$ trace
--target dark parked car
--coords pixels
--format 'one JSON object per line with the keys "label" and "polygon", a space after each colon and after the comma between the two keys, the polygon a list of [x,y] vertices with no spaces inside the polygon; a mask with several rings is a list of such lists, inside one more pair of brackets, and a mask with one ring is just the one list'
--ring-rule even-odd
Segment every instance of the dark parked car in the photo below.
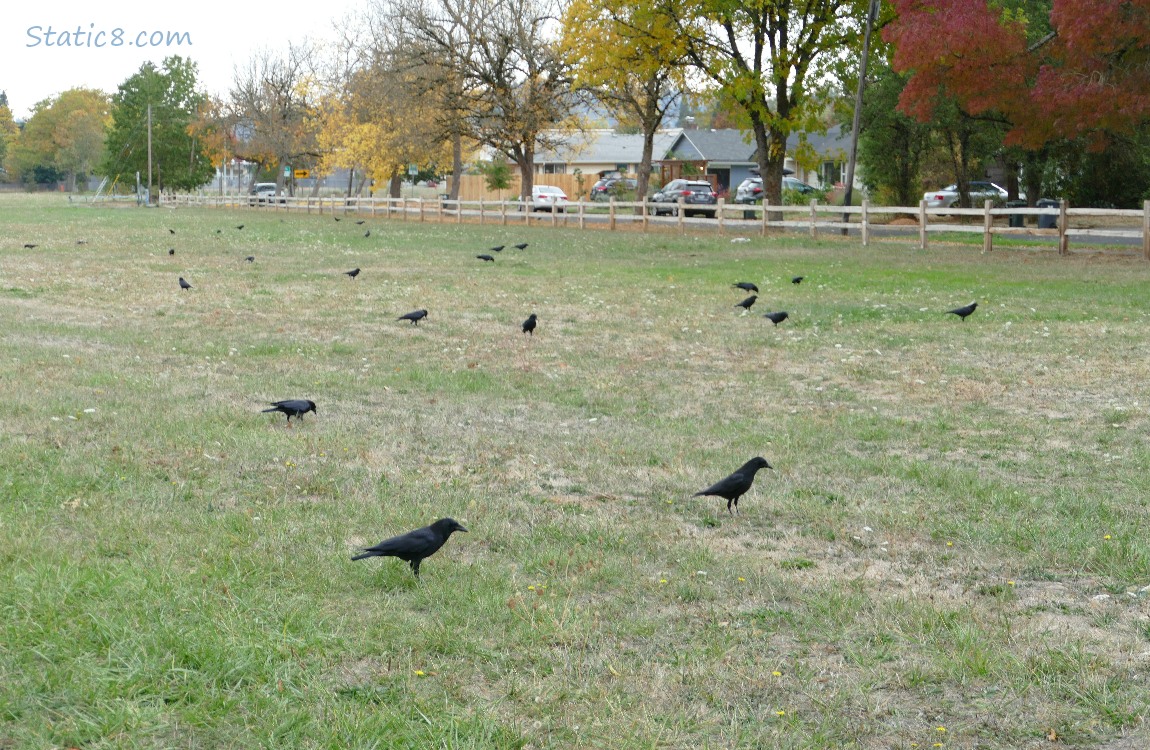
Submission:
{"label": "dark parked car", "polygon": [[592,187],[590,191],[590,199],[594,201],[609,201],[611,197],[617,197],[624,192],[634,192],[637,188],[637,180],[629,178],[605,178],[597,181]]}
{"label": "dark parked car", "polygon": [[716,213],[717,195],[709,182],[683,179],[676,179],[665,185],[652,196],[653,211],[656,216],[664,214],[678,215],[678,203],[681,198],[684,203],[684,216],[689,217],[695,215],[714,217]]}
{"label": "dark parked car", "polygon": [[[735,202],[742,204],[756,204],[762,202],[764,194],[762,177],[748,177],[737,187]],[[817,192],[817,189],[793,177],[784,176],[782,187],[784,192],[790,190],[804,195]]]}

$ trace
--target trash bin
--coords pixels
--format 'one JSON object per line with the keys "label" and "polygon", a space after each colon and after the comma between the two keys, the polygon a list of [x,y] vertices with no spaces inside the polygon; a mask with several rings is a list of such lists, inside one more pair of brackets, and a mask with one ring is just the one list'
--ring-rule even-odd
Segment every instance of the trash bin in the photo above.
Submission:
{"label": "trash bin", "polygon": [[449,200],[451,194],[445,193],[439,194],[439,198],[441,202],[441,209],[447,209],[448,207],[447,201]]}
{"label": "trash bin", "polygon": [[[1042,214],[1038,216],[1038,228],[1043,229],[1050,229],[1057,228],[1058,224],[1058,216],[1054,214]],[[1060,208],[1060,202],[1052,199],[1039,199],[1035,205],[1039,208]]]}
{"label": "trash bin", "polygon": [[755,209],[744,209],[743,214],[743,220],[755,220],[757,216]]}
{"label": "trash bin", "polygon": [[[1008,214],[1008,220],[1009,226],[1013,228],[1020,228],[1025,227],[1025,215],[1021,214]],[[1006,208],[1025,208],[1028,203],[1024,200],[1012,200],[1005,203]]]}

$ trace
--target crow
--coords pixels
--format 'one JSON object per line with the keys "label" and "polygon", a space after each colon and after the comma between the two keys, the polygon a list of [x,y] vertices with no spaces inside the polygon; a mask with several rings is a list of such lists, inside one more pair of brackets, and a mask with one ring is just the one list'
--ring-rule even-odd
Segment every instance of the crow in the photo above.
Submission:
{"label": "crow", "polygon": [[174,229],[168,228],[168,230],[172,235],[176,234],[176,231]]}
{"label": "crow", "polygon": [[533,312],[522,324],[522,331],[533,336],[533,333],[537,326],[537,315]]}
{"label": "crow", "polygon": [[251,256],[246,256],[245,260],[249,263],[254,263],[255,257],[256,256]]}
{"label": "crow", "polygon": [[262,413],[279,412],[287,415],[287,421],[290,425],[290,420],[292,416],[302,419],[302,415],[310,411],[317,414],[315,401],[303,399],[292,399],[272,402],[272,408],[263,410]]}
{"label": "crow", "polygon": [[358,267],[350,271],[343,273],[353,279],[357,277],[360,273],[360,269]]}
{"label": "crow", "polygon": [[361,225],[365,224],[365,220],[359,220],[354,222],[357,225]]}
{"label": "crow", "polygon": [[237,225],[236,228],[238,230],[242,230],[244,229],[246,225],[244,224],[240,224],[242,225]]}
{"label": "crow", "polygon": [[520,243],[513,246],[514,247],[521,250],[526,249],[529,243]]}
{"label": "crow", "polygon": [[185,290],[189,290],[193,287],[183,277],[179,277],[179,285],[181,289]]}
{"label": "crow", "polygon": [[966,318],[974,312],[977,307],[977,301],[968,305],[947,311],[947,314],[954,314],[960,317],[960,319],[964,322]]}
{"label": "crow", "polygon": [[442,518],[427,526],[383,541],[371,547],[365,548],[363,553],[352,557],[353,561],[375,556],[394,556],[409,563],[416,577],[418,577],[421,561],[432,555],[444,545],[452,533],[457,531],[468,532],[468,530],[452,518]]}
{"label": "crow", "polygon": [[22,246],[26,249],[35,249],[39,245],[30,243],[27,243]]}
{"label": "crow", "polygon": [[803,276],[796,276],[792,278],[792,284],[799,284],[806,278]]}
{"label": "crow", "polygon": [[764,317],[772,321],[772,322],[777,328],[777,325],[785,320],[789,317],[787,311],[780,311],[778,312],[771,312],[764,314]]}
{"label": "crow", "polygon": [[755,303],[757,299],[757,295],[752,295],[735,305],[741,307],[745,310],[749,310]]}
{"label": "crow", "polygon": [[736,512],[739,498],[749,490],[754,480],[757,471],[763,468],[774,469],[763,457],[755,457],[742,466],[732,474],[704,490],[694,493],[693,497],[704,496],[717,496],[727,499],[727,507],[729,512],[733,515],[732,504]]}
{"label": "crow", "polygon": [[494,257],[490,255],[486,254],[478,254],[476,258],[486,262],[494,262]]}
{"label": "crow", "polygon": [[732,288],[738,288],[746,291],[758,293],[759,291],[758,287],[754,283],[748,282],[738,282],[734,284],[733,283]]}
{"label": "crow", "polygon": [[87,241],[83,239],[81,239],[76,241],[77,246],[78,245],[86,245]]}
{"label": "crow", "polygon": [[339,217],[333,217],[336,222],[340,222],[341,220],[341,218]]}
{"label": "crow", "polygon": [[222,232],[221,228],[220,229],[215,230],[216,235],[217,234],[221,234]]}
{"label": "crow", "polygon": [[371,231],[369,230],[367,230],[363,236],[366,238],[367,238],[371,236]]}
{"label": "crow", "polygon": [[174,256],[175,254],[175,249],[173,248],[169,248],[168,252],[169,256]]}
{"label": "crow", "polygon": [[506,245],[498,245],[500,246],[495,246],[490,248],[490,252],[500,252],[504,250],[505,246]]}
{"label": "crow", "polygon": [[409,320],[412,325],[417,325],[420,320],[428,316],[428,311],[425,309],[419,309],[399,317],[397,320]]}

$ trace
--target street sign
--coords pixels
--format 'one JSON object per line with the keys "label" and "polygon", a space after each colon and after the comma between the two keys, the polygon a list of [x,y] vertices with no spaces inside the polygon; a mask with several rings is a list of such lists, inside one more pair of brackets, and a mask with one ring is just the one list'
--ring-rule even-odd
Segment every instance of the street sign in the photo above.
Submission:
{"label": "street sign", "polygon": [[418,174],[419,170],[417,165],[411,164],[408,168],[408,175],[414,176]]}
{"label": "street sign", "polygon": [[292,167],[285,165],[283,169],[283,176],[286,178],[290,178],[292,174]]}
{"label": "street sign", "polygon": [[295,179],[306,179],[310,177],[310,170],[306,169],[294,169],[294,175]]}

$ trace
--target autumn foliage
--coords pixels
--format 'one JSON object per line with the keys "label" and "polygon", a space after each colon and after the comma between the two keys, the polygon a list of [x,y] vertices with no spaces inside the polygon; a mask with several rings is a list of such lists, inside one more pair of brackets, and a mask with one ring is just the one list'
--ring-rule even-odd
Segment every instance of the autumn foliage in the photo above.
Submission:
{"label": "autumn foliage", "polygon": [[979,0],[892,0],[898,16],[884,31],[883,38],[895,48],[894,69],[912,74],[899,102],[902,110],[921,120],[929,119],[943,97],[952,97],[972,116],[991,114],[1004,118],[1010,127],[1006,142],[1035,147],[1057,138],[1085,138],[1101,145],[1113,134],[1133,132],[1150,119],[1150,0],[1053,0],[1049,21],[1053,34],[1048,38],[1028,41],[1025,15]]}

